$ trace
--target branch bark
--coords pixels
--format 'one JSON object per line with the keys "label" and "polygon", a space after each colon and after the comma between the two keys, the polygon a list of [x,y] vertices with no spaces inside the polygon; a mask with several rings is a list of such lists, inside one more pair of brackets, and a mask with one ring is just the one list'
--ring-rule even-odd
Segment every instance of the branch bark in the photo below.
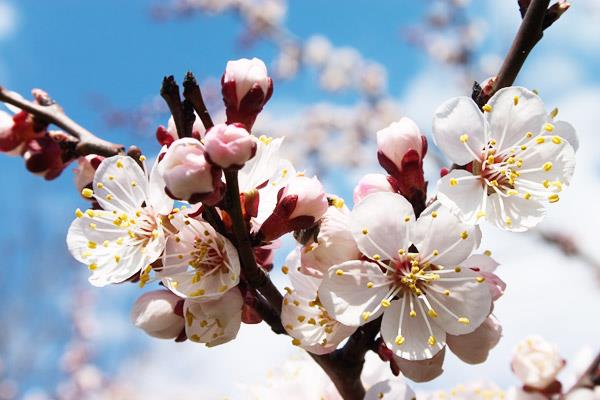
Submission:
{"label": "branch bark", "polygon": [[[522,5],[521,11],[526,6],[526,11],[524,15],[523,20],[497,76],[491,92],[487,93],[480,92],[476,94],[475,101],[481,108],[496,91],[513,84],[525,61],[530,52],[541,39],[545,28],[551,24],[547,24],[549,11],[548,8],[550,0],[532,0],[528,5]],[[555,19],[552,22],[559,18],[554,14]]]}
{"label": "branch bark", "polygon": [[95,154],[108,157],[124,153],[124,146],[119,144],[115,144],[99,138],[67,116],[60,107],[56,104],[45,106],[26,100],[15,92],[9,91],[0,86],[0,102],[8,103],[25,111],[33,115],[42,121],[50,124],[54,124],[78,140],[75,149],[78,155],[83,156],[90,154]]}

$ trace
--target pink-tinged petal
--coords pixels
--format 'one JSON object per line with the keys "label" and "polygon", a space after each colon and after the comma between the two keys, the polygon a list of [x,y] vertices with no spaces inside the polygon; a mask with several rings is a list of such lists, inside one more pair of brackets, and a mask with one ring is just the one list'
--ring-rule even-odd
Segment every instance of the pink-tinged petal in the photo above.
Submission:
{"label": "pink-tinged petal", "polygon": [[480,273],[484,277],[489,289],[493,301],[495,301],[503,295],[507,284],[494,273],[495,270],[499,264],[492,258],[484,254],[476,254],[478,255],[473,255],[463,262],[461,263],[461,267],[472,269]]}
{"label": "pink-tinged petal", "polygon": [[411,238],[412,243],[417,247],[422,260],[426,259],[431,263],[436,265],[453,267],[468,258],[472,251],[479,246],[481,239],[481,232],[478,226],[464,224],[445,207],[438,202],[431,205],[424,211],[416,222]]}
{"label": "pink-tinged petal", "polygon": [[302,296],[314,300],[317,296],[317,291],[321,282],[321,278],[315,278],[317,277],[307,275],[302,272],[302,267],[300,261],[300,256],[301,248],[297,247],[296,249],[289,253],[282,268],[289,278],[293,289]]}
{"label": "pink-tinged petal", "polygon": [[388,380],[377,383],[368,390],[365,396],[365,400],[416,400],[416,395],[412,389],[402,381],[398,379],[393,380]]}
{"label": "pink-tinged petal", "polygon": [[357,204],[370,194],[380,192],[395,192],[387,176],[383,174],[368,174],[362,177],[354,189],[353,197],[354,204]]}
{"label": "pink-tinged petal", "polygon": [[349,326],[357,326],[362,325],[378,317],[382,312],[381,302],[389,291],[392,282],[385,275],[377,264],[359,260],[350,261],[331,267],[325,276],[318,291],[320,301],[328,312],[338,321]]}
{"label": "pink-tinged petal", "polygon": [[437,197],[440,202],[463,221],[468,224],[477,224],[480,220],[480,212],[485,212],[484,205],[484,196],[487,196],[487,189],[482,183],[480,178],[465,170],[453,170],[438,181],[438,193]]}
{"label": "pink-tinged petal", "polygon": [[240,265],[237,250],[229,240],[217,232],[206,222],[183,217],[178,214],[175,220],[179,218],[183,219],[187,222],[177,234],[169,236],[162,259],[163,267],[157,272],[157,276],[163,279],[165,286],[182,298],[192,298],[202,301],[215,300],[239,283]]}
{"label": "pink-tinged petal", "polygon": [[162,215],[167,215],[172,211],[174,202],[165,192],[165,187],[166,185],[160,171],[158,162],[161,154],[165,153],[167,149],[164,145],[152,167],[149,178],[148,197],[148,204],[152,206],[155,211]]}
{"label": "pink-tinged petal", "polygon": [[113,156],[102,161],[98,168],[94,177],[93,188],[95,198],[104,210],[122,212],[128,213],[139,209],[147,199],[148,187],[148,179],[143,171],[132,157],[124,156]]}
{"label": "pink-tinged petal", "polygon": [[500,229],[516,232],[522,232],[532,228],[542,221],[546,213],[546,209],[542,203],[532,198],[526,199],[520,196],[511,196],[503,197],[496,193],[488,196],[488,205],[486,219]]}
{"label": "pink-tinged petal", "polygon": [[215,300],[206,302],[198,302],[191,299],[185,300],[184,307],[184,317],[186,321],[185,327],[187,338],[194,342],[206,344],[207,347],[211,347],[225,343],[235,339],[240,328],[243,302],[242,295],[237,287],[228,291],[221,297]]}
{"label": "pink-tinged petal", "polygon": [[[485,141],[485,121],[482,113],[472,99],[468,97],[455,97],[442,104],[435,112],[433,122],[433,134],[436,144],[446,155],[451,161],[459,165],[464,165],[474,160],[472,153],[479,154],[483,148]],[[467,140],[465,144],[460,138],[467,134]],[[471,152],[466,148],[470,146]]]}
{"label": "pink-tinged petal", "polygon": [[405,293],[403,297],[392,302],[389,308],[385,310],[381,326],[381,335],[387,345],[394,353],[398,357],[408,360],[423,360],[433,358],[445,345],[446,333],[436,324],[429,320],[425,310],[420,301],[412,295]]}
{"label": "pink-tinged petal", "polygon": [[275,172],[271,174],[264,186],[259,189],[259,203],[257,215],[253,220],[254,223],[258,225],[262,224],[272,213],[277,203],[277,196],[281,188],[285,187],[289,183],[290,179],[296,176],[296,170],[290,161],[283,159],[279,159],[279,163],[275,166]]}
{"label": "pink-tinged petal", "polygon": [[490,139],[496,139],[498,151],[501,152],[519,142],[528,131],[537,134],[547,118],[544,104],[539,96],[527,89],[522,87],[508,87],[499,90],[489,101],[488,104],[491,108],[491,112],[486,112],[486,118],[488,122],[490,131]]}
{"label": "pink-tinged petal", "polygon": [[415,220],[414,212],[412,206],[403,196],[393,193],[374,193],[356,205],[351,213],[351,221],[350,226],[358,247],[366,256],[371,257],[378,255],[384,260],[397,258],[399,249],[407,250],[410,243],[409,238],[409,232]]}
{"label": "pink-tinged petal", "polygon": [[314,354],[322,354],[329,353],[335,350],[339,343],[351,335],[357,328],[343,325],[331,317],[319,302],[315,300],[315,296],[307,297],[302,296],[299,292],[294,291],[285,295],[283,302],[281,318],[284,327],[290,336],[295,339],[293,343]]}
{"label": "pink-tinged petal", "polygon": [[554,125],[554,131],[551,133],[561,137],[567,141],[571,145],[576,152],[579,147],[579,139],[575,129],[572,124],[565,121],[557,121],[553,123]]}
{"label": "pink-tinged petal", "polygon": [[[272,138],[261,137],[257,143],[257,147],[255,156],[247,162],[244,166],[238,173],[240,192],[247,192],[262,186],[273,177],[273,171],[277,170],[280,163],[281,157],[279,153],[283,138],[272,139]],[[289,171],[290,175],[294,176],[296,171]]]}
{"label": "pink-tinged petal", "polygon": [[482,324],[491,312],[492,300],[488,286],[485,282],[485,278],[480,274],[467,268],[460,267],[439,271],[440,278],[435,280],[427,289],[424,297],[435,311],[435,315],[430,315],[431,321],[442,328],[445,332],[455,335],[462,335],[472,332]]}
{"label": "pink-tinged petal", "polygon": [[395,356],[394,359],[398,365],[404,377],[405,377],[415,382],[419,383],[431,381],[439,376],[443,373],[443,364],[445,356],[445,347],[432,358],[424,360],[419,360],[411,361]]}
{"label": "pink-tinged petal", "polygon": [[502,335],[502,327],[497,319],[491,314],[476,330],[468,334],[462,335],[447,335],[446,341],[448,346],[453,353],[463,361],[470,364],[479,364],[485,362],[491,349],[497,345]]}

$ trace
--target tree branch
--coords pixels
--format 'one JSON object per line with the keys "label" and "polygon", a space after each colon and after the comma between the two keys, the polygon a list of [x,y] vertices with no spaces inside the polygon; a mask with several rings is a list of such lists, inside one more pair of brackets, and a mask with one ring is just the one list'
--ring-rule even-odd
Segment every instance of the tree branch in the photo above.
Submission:
{"label": "tree branch", "polygon": [[124,153],[124,147],[119,144],[115,144],[99,138],[92,133],[69,118],[57,104],[53,104],[46,106],[29,101],[25,99],[16,93],[0,87],[0,102],[8,103],[25,111],[31,114],[40,120],[49,124],[54,124],[78,140],[75,149],[78,155],[82,156],[90,154],[95,154],[108,157],[119,154]]}
{"label": "tree branch", "polygon": [[207,131],[214,126],[213,122],[204,102],[200,88],[192,72],[188,72],[185,77],[183,83],[184,88],[183,95],[185,99],[191,103],[195,111],[198,115]]}
{"label": "tree branch", "polygon": [[[550,0],[531,0],[529,3],[520,1],[521,13],[526,9],[521,25],[514,39],[510,49],[501,67],[490,92],[485,92],[474,93],[475,101],[480,107],[484,105],[495,92],[505,87],[512,86],[526,59],[529,54],[542,37],[544,29],[549,26],[561,16],[554,8],[548,9]],[[551,22],[549,18],[554,18]]]}

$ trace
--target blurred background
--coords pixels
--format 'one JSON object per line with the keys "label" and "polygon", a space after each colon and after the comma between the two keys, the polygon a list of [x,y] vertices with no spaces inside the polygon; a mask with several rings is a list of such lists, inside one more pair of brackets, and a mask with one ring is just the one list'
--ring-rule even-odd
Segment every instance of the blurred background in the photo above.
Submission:
{"label": "blurred background", "polygon": [[[382,172],[376,163],[375,132],[403,116],[410,116],[429,134],[433,110],[448,97],[470,95],[472,83],[495,74],[520,22],[517,1],[424,0],[419,2],[318,0],[145,0],[86,2],[71,0],[0,0],[0,84],[27,96],[32,88],[42,87],[64,107],[68,115],[98,135],[114,142],[139,145],[149,157],[160,149],[154,138],[157,125],[166,124],[169,115],[158,94],[162,77],[172,74],[180,79],[190,69],[201,82],[213,119],[222,121],[219,82],[227,60],[255,56],[265,60],[275,81],[275,93],[255,126],[255,131],[273,136],[286,136],[285,151],[299,169],[318,174],[328,189],[351,201],[352,188],[363,173]],[[97,289],[87,283],[87,270],[69,257],[64,239],[75,208],[85,206],[74,188],[72,171],[66,170],[58,180],[47,182],[26,172],[21,158],[0,156],[0,399],[157,399],[161,398],[238,399],[254,398],[247,388],[266,382],[289,359],[299,354],[286,337],[273,335],[266,325],[243,325],[237,340],[211,350],[192,343],[179,344],[150,338],[129,323],[129,308],[141,291],[135,284]],[[498,273],[509,285],[494,312],[504,325],[504,337],[483,366],[464,365],[448,352],[444,375],[432,382],[413,386],[419,390],[441,389],[486,378],[505,388],[516,383],[508,365],[513,346],[527,334],[539,334],[558,345],[571,366],[584,363],[600,350],[600,248],[597,234],[600,223],[599,139],[600,113],[600,4],[595,0],[575,0],[570,10],[550,29],[532,53],[517,83],[539,91],[549,110],[559,106],[559,118],[571,122],[579,132],[581,144],[574,181],[537,230],[524,234],[507,234],[485,226],[483,249],[490,249],[501,264]],[[426,168],[433,192],[444,159],[431,142]],[[287,243],[276,259],[279,266],[291,244]],[[284,284],[278,268],[274,269],[274,281]],[[318,384],[313,375],[305,385]]]}

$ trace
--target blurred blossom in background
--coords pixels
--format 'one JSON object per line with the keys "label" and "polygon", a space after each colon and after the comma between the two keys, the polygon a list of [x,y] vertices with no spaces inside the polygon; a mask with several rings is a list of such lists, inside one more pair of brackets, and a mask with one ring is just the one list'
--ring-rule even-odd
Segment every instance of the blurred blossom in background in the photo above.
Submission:
{"label": "blurred blossom in background", "polygon": [[[0,0],[0,84],[25,94],[35,87],[43,87],[82,125],[114,142],[139,145],[147,155],[159,152],[154,137],[157,125],[166,124],[168,113],[158,96],[162,76],[193,71],[201,82],[213,119],[224,120],[218,84],[227,59],[261,57],[273,73],[275,94],[255,124],[255,132],[287,137],[284,148],[298,169],[319,172],[327,191],[339,194],[351,205],[353,187],[361,175],[377,171],[375,132],[406,115],[416,121],[423,133],[430,134],[432,113],[448,97],[470,94],[473,80],[482,81],[496,72],[520,21],[516,1],[476,1],[371,2],[275,0],[139,0],[78,3],[66,0]],[[302,398],[334,397],[322,372],[289,345],[289,337],[275,336],[265,325],[243,325],[236,341],[211,349],[149,338],[130,323],[129,312],[140,288],[126,284],[97,289],[87,283],[87,273],[68,254],[64,239],[74,209],[82,206],[70,170],[49,184],[25,171],[20,158],[0,157],[1,250],[0,305],[0,399],[132,399],[189,398],[191,392],[207,399],[281,398],[277,386],[288,378],[315,390]],[[599,167],[597,154],[600,94],[600,7],[596,0],[578,0],[558,23],[546,31],[544,40],[533,51],[516,83],[539,91],[549,110],[558,105],[560,118],[572,122],[580,136],[578,166],[569,191],[561,195],[561,207],[552,208],[539,228],[526,234],[510,234],[485,226],[483,249],[492,248],[508,290],[494,311],[503,324],[503,337],[484,365],[464,365],[448,352],[444,375],[429,383],[411,385],[417,392],[435,399],[435,392],[486,381],[488,390],[504,390],[519,384],[510,367],[513,349],[526,336],[537,333],[558,346],[568,365],[560,372],[563,382],[573,381],[599,350],[600,258],[596,228],[600,222],[596,201],[600,194]],[[439,168],[449,164],[432,144],[425,160],[431,187],[435,189]],[[391,375],[383,363],[375,364],[384,371],[366,371],[376,377],[371,384]],[[285,243],[274,264],[280,266],[291,243]],[[275,283],[284,283],[278,271],[274,272]]]}

